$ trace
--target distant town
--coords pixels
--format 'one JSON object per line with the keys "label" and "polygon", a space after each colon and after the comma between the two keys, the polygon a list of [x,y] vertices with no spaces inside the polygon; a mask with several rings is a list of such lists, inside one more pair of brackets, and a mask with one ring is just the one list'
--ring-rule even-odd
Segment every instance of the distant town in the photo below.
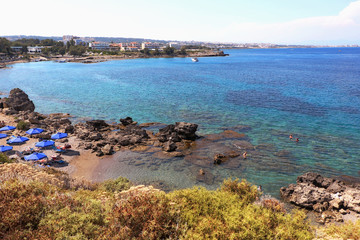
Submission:
{"label": "distant town", "polygon": [[190,41],[171,41],[147,39],[135,38],[86,37],[82,37],[71,35],[65,35],[60,37],[26,36],[21,35],[17,36],[6,36],[0,37],[0,59],[1,67],[5,67],[5,63],[24,61],[39,61],[63,59],[62,61],[76,61],[85,63],[89,63],[105,61],[112,59],[142,58],[153,57],[197,57],[220,56],[227,56],[221,49],[242,49],[265,48],[306,48],[329,47],[359,47],[359,45],[344,45],[338,46],[324,45],[320,46],[308,45],[285,45],[266,43],[221,43]]}
{"label": "distant town", "polygon": [[[155,40],[147,39],[125,38],[89,37],[81,37],[70,35],[64,35],[61,39],[59,37],[25,36],[22,35],[18,36],[3,36],[10,41],[16,41],[20,39],[37,39],[42,40],[47,39],[51,39],[55,41],[63,42],[65,46],[69,41],[74,41],[74,45],[81,45],[93,50],[112,51],[138,51],[146,49],[153,50],[157,49],[162,50],[168,46],[178,50],[185,46],[197,46],[202,48],[215,49],[232,49],[255,48],[305,48],[328,47],[360,47],[360,45],[290,45],[267,43],[216,43],[210,42],[188,41],[175,41]],[[28,46],[28,53],[37,53],[43,51],[41,50],[47,46]],[[21,50],[21,46],[12,46],[11,48],[17,52]]]}

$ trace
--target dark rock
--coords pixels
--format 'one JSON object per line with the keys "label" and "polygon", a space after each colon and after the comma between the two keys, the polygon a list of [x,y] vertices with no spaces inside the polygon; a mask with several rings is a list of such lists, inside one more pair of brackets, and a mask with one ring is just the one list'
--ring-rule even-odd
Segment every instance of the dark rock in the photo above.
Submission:
{"label": "dark rock", "polygon": [[118,141],[119,145],[123,146],[127,146],[130,145],[130,139],[128,137],[124,137],[120,139],[118,139]]}
{"label": "dark rock", "polygon": [[169,140],[173,142],[179,142],[182,140],[190,140],[194,141],[194,140],[199,137],[195,134],[197,130],[198,125],[190,123],[180,122],[176,122],[176,124],[175,125],[171,124],[163,128],[159,129],[159,133],[157,135],[159,141],[161,142],[165,142]]}
{"label": "dark rock", "polygon": [[65,133],[70,133],[70,134],[74,133],[75,128],[74,127],[73,125],[69,125],[65,127]]}
{"label": "dark rock", "polygon": [[225,161],[226,161],[228,157],[223,154],[216,154],[214,157],[214,164],[220,164]]}
{"label": "dark rock", "polygon": [[21,111],[28,111],[32,112],[35,110],[35,106],[33,102],[29,99],[27,94],[19,88],[16,88],[11,90],[8,98],[5,98],[1,99],[4,108],[9,108],[18,112]]}
{"label": "dark rock", "polygon": [[104,155],[105,154],[101,151],[97,152],[96,151],[96,156],[100,157]]}
{"label": "dark rock", "polygon": [[173,142],[169,141],[167,142],[166,142],[163,148],[164,151],[169,152],[175,151],[177,148],[176,144]]}
{"label": "dark rock", "polygon": [[84,145],[84,149],[87,150],[92,148],[93,147],[92,143],[85,143]]}
{"label": "dark rock", "polygon": [[131,117],[127,117],[123,119],[120,119],[120,122],[123,124],[121,125],[127,126],[134,123],[133,119]]}
{"label": "dark rock", "polygon": [[103,120],[93,120],[89,121],[86,121],[87,128],[91,131],[95,131],[104,130],[102,129],[106,128],[110,126]]}
{"label": "dark rock", "polygon": [[104,137],[99,133],[93,133],[89,135],[88,138],[89,139],[93,141],[98,141],[102,139]]}
{"label": "dark rock", "polygon": [[174,131],[178,133],[178,134],[181,139],[190,140],[195,140],[197,137],[196,133],[198,125],[196,124],[189,123],[183,122],[176,122],[175,126]]}

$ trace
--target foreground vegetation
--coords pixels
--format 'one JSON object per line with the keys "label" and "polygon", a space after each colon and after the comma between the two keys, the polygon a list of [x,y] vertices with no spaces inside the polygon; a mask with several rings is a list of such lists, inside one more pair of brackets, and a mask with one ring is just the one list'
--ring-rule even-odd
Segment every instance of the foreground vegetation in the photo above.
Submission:
{"label": "foreground vegetation", "polygon": [[124,178],[106,181],[100,184],[95,184],[70,178],[68,175],[51,168],[35,168],[28,165],[16,163],[0,164],[0,239],[313,239],[313,230],[307,221],[305,213],[297,210],[289,214],[285,212],[281,204],[276,199],[267,199],[257,202],[260,192],[244,180],[225,180],[220,189],[212,191],[197,187],[165,193],[149,187],[132,187],[130,182]]}

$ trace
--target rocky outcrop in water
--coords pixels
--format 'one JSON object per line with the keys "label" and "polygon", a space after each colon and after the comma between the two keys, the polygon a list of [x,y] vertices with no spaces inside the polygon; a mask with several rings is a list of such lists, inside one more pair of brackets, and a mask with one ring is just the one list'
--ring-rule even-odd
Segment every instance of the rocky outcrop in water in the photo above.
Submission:
{"label": "rocky outcrop in water", "polygon": [[159,129],[159,133],[156,135],[158,138],[160,142],[165,142],[170,140],[174,142],[179,142],[182,140],[190,140],[194,141],[198,137],[196,134],[197,129],[198,125],[196,124],[189,123],[183,122],[176,122],[175,125],[172,124],[165,127],[161,129]]}
{"label": "rocky outcrop in water", "polygon": [[358,215],[360,214],[360,184],[352,182],[345,182],[337,179],[324,177],[319,174],[310,172],[298,177],[296,184],[291,184],[287,187],[283,187],[280,189],[280,193],[283,199],[291,203],[301,207],[318,213],[319,222],[325,223],[333,220],[338,221],[343,221],[343,219],[347,214]]}
{"label": "rocky outcrop in water", "polygon": [[11,90],[9,96],[6,98],[1,99],[0,103],[0,107],[5,108],[8,110],[4,113],[9,115],[11,114],[15,114],[21,111],[25,111],[32,112],[35,110],[35,106],[33,102],[31,101],[26,93],[20,89],[16,88]]}

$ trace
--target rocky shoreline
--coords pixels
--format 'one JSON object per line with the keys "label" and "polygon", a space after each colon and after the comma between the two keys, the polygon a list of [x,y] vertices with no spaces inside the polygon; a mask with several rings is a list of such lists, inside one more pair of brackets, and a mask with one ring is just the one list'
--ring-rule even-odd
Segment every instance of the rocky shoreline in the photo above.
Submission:
{"label": "rocky shoreline", "polygon": [[329,178],[321,176],[320,174],[310,172],[302,175],[297,178],[297,184],[291,184],[287,187],[282,187],[280,190],[281,195],[284,200],[301,208],[306,209],[314,213],[316,217],[316,221],[320,223],[341,222],[348,220],[360,219],[360,179],[342,176],[343,180],[335,178]]}
{"label": "rocky shoreline", "polygon": [[91,63],[96,63],[114,60],[123,60],[143,58],[170,58],[179,57],[183,58],[188,57],[220,57],[229,56],[229,54],[226,54],[222,51],[206,51],[202,52],[190,52],[185,55],[176,56],[166,55],[150,56],[142,54],[137,54],[125,55],[127,54],[119,55],[93,55],[80,57],[72,56],[42,56],[44,55],[38,56],[33,56],[33,58],[27,60],[23,59],[10,60],[6,61],[2,61],[0,64],[0,69],[5,68],[9,65],[17,63],[21,63],[43,61],[69,62],[75,62],[88,64]]}
{"label": "rocky shoreline", "polygon": [[[178,122],[174,124],[146,123],[139,124],[130,117],[120,119],[118,123],[108,123],[103,120],[91,120],[78,123],[73,125],[69,114],[57,113],[46,115],[35,112],[35,105],[21,89],[16,88],[12,90],[7,98],[0,99],[0,110],[2,114],[13,119],[15,123],[22,121],[28,123],[28,127],[39,127],[45,129],[44,133],[33,136],[35,138],[49,139],[52,134],[60,131],[70,134],[76,143],[74,147],[82,151],[87,151],[87,156],[93,155],[99,158],[105,155],[110,155],[120,151],[129,151],[150,153],[160,159],[171,159],[179,157],[183,158],[184,164],[191,163],[196,181],[212,185],[217,177],[210,170],[219,165],[223,168],[239,168],[244,160],[243,153],[246,152],[253,156],[261,153],[262,145],[255,146],[251,144],[246,135],[237,131],[244,132],[252,128],[248,126],[237,126],[235,130],[227,129],[220,133],[201,136],[196,134],[199,125],[192,123]],[[297,184],[291,184],[280,189],[281,198],[294,205],[315,213],[316,221],[320,223],[339,222],[360,218],[360,180],[351,177],[343,178],[343,180],[327,178],[315,173],[307,173],[298,177]],[[209,156],[210,148],[215,154]],[[68,138],[60,141],[67,142]],[[21,130],[16,131],[21,134]]]}

